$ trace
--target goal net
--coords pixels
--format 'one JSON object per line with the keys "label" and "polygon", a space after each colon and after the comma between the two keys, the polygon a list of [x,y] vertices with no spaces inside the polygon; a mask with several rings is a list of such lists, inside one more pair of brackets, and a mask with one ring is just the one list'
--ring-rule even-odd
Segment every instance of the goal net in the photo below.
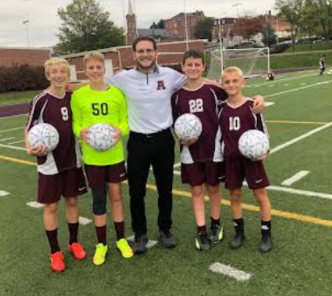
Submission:
{"label": "goal net", "polygon": [[255,77],[266,76],[269,71],[270,73],[270,63],[269,48],[249,48],[245,49],[222,49],[224,50],[217,49],[207,52],[207,59],[208,71],[207,78],[214,80],[220,80],[222,69],[232,66],[238,67],[243,71],[245,78],[250,78]]}

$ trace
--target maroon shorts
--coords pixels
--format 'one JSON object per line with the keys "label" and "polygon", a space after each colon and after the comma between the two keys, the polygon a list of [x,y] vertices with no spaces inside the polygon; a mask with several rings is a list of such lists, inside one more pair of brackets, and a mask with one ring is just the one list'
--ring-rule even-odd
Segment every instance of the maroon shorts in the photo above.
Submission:
{"label": "maroon shorts", "polygon": [[76,168],[61,172],[55,175],[45,175],[38,172],[38,194],[37,201],[46,204],[55,203],[59,201],[62,194],[66,198],[71,197],[75,197],[82,194],[86,193],[87,191],[83,170],[80,168]]}
{"label": "maroon shorts", "polygon": [[98,189],[103,187],[106,183],[119,183],[127,179],[127,175],[125,165],[125,163],[123,162],[117,164],[104,166],[86,165],[85,166],[85,170],[90,188],[94,189]]}
{"label": "maroon shorts", "polygon": [[198,186],[206,183],[213,186],[217,185],[225,179],[225,175],[224,164],[223,162],[215,162],[209,161],[207,162],[196,162],[192,164],[181,164],[181,176],[183,184],[189,184],[192,186]]}
{"label": "maroon shorts", "polygon": [[244,157],[243,158],[231,159],[225,159],[225,169],[226,175],[225,188],[232,190],[238,189],[242,187],[242,184],[245,178],[247,182],[249,187],[249,188],[253,190],[268,187],[270,184],[262,161],[252,161]]}

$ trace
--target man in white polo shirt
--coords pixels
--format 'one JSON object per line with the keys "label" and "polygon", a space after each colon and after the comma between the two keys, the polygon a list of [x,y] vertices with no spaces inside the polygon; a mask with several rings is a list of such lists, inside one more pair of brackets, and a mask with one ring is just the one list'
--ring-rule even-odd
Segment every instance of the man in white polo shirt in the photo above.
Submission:
{"label": "man in white polo shirt", "polygon": [[124,93],[127,99],[130,134],[127,146],[128,152],[128,176],[132,222],[132,227],[135,234],[135,240],[133,246],[135,253],[144,253],[146,249],[146,244],[148,240],[144,198],[146,194],[146,185],[150,167],[152,165],[158,191],[158,205],[159,209],[158,222],[160,242],[167,248],[175,248],[176,242],[170,231],[172,223],[171,215],[172,209],[172,196],[174,153],[174,140],[170,128],[173,123],[170,98],[173,92],[181,87],[186,80],[185,76],[178,72],[169,68],[160,67],[156,65],[157,50],[155,41],[149,37],[138,37],[133,44],[134,58],[137,65],[135,69],[121,72],[113,77],[107,82],[120,88]]}
{"label": "man in white polo shirt", "polygon": [[[172,209],[172,196],[174,153],[174,140],[170,129],[173,123],[170,98],[173,92],[182,87],[186,80],[184,75],[174,70],[156,65],[157,50],[155,41],[151,37],[143,36],[137,38],[133,44],[133,55],[136,62],[136,68],[128,71],[123,71],[115,75],[110,79],[105,81],[120,88],[125,94],[127,101],[130,133],[127,146],[128,154],[127,160],[131,215],[132,219],[132,227],[135,234],[135,240],[133,246],[135,253],[140,254],[145,253],[148,240],[144,198],[146,194],[146,187],[150,166],[152,165],[158,191],[158,204],[159,212],[158,216],[159,240],[166,248],[172,248],[176,246],[176,242],[170,231],[172,223],[171,215]],[[265,104],[262,98],[256,101],[261,108]]]}

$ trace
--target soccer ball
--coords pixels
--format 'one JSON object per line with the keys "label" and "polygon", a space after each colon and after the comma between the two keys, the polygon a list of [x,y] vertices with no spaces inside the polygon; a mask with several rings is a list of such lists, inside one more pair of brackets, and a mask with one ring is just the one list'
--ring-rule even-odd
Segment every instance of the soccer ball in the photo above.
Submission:
{"label": "soccer ball", "polygon": [[102,123],[98,123],[89,127],[89,135],[88,133],[89,138],[88,143],[94,150],[99,151],[104,151],[108,150],[113,147],[114,143],[113,144],[115,130],[114,129],[111,125]]}
{"label": "soccer ball", "polygon": [[30,146],[30,147],[35,148],[41,145],[45,145],[48,149],[50,151],[54,150],[57,146],[59,142],[59,134],[55,127],[47,123],[40,123],[32,127],[28,133],[28,142]]}
{"label": "soccer ball", "polygon": [[182,115],[175,121],[174,128],[175,133],[179,139],[185,141],[199,138],[202,132],[202,124],[199,118],[195,115],[190,113],[187,113]]}
{"label": "soccer ball", "polygon": [[269,149],[269,141],[266,135],[262,132],[258,130],[249,130],[244,133],[241,136],[238,143],[238,147],[242,155],[254,161],[257,160],[261,159],[268,153]]}

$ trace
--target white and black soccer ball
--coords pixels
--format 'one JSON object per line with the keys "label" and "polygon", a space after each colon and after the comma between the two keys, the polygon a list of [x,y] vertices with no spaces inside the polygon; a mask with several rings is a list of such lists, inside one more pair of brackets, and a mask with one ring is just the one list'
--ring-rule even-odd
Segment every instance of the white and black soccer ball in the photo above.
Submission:
{"label": "white and black soccer ball", "polygon": [[114,129],[111,125],[103,123],[98,123],[89,127],[89,135],[88,133],[89,138],[88,143],[94,150],[99,151],[104,151],[108,150],[112,148],[114,144],[114,134],[115,130]]}
{"label": "white and black soccer ball", "polygon": [[249,130],[244,133],[241,136],[238,143],[238,147],[242,155],[254,161],[257,160],[264,158],[264,156],[268,153],[269,149],[269,140],[265,133],[262,132],[258,130]]}
{"label": "white and black soccer ball", "polygon": [[49,151],[50,151],[54,150],[57,146],[59,142],[59,134],[56,128],[51,125],[47,123],[40,123],[32,127],[28,133],[28,142],[30,146],[30,147],[35,148],[41,145],[43,145],[47,147]]}
{"label": "white and black soccer ball", "polygon": [[178,117],[174,125],[174,129],[175,133],[179,139],[185,141],[199,138],[202,132],[202,124],[199,118],[195,115],[190,113],[186,113]]}

